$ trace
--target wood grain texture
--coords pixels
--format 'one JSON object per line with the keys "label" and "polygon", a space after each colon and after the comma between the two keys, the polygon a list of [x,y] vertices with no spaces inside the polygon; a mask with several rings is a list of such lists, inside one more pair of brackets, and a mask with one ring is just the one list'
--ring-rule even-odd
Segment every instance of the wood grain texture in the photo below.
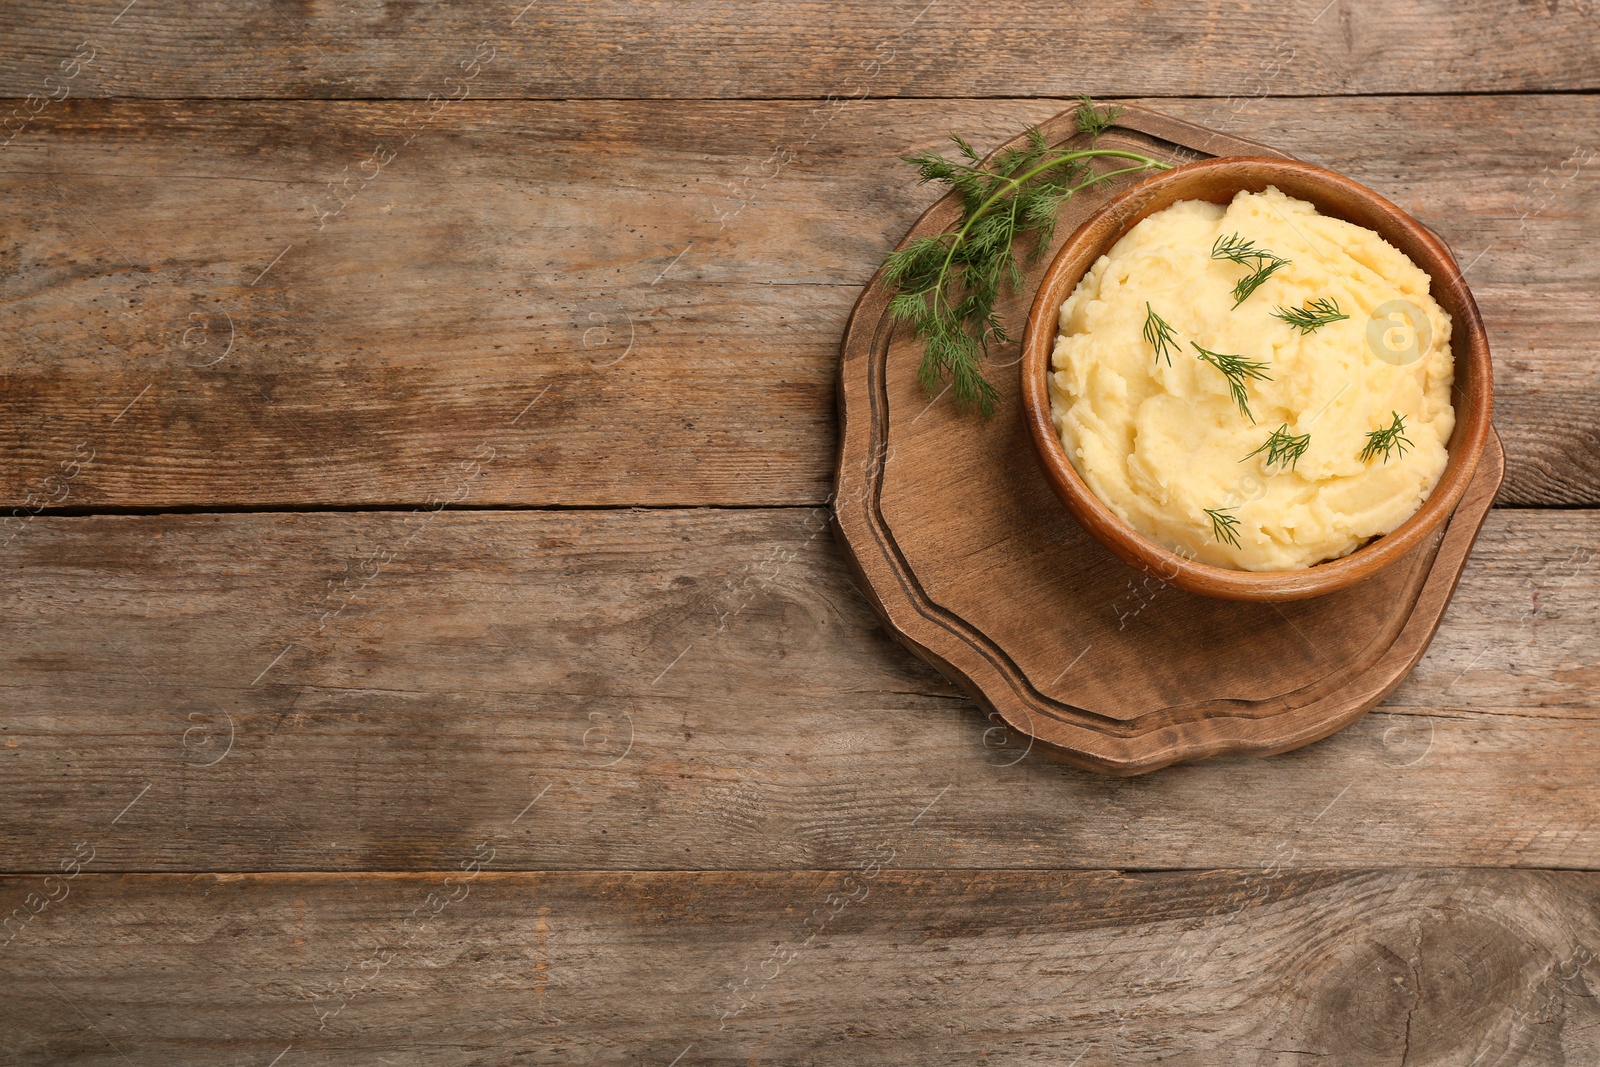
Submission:
{"label": "wood grain texture", "polygon": [[[1600,1057],[1600,1012],[1594,1000],[1600,939],[1600,874],[1471,871],[1289,871],[1272,864],[1208,873],[927,872],[900,868],[903,847],[920,832],[908,807],[841,871],[739,874],[498,874],[493,842],[478,842],[461,857],[491,856],[481,873],[393,876],[106,876],[85,872],[54,887],[60,897],[0,949],[2,1047],[10,1064],[306,1064],[645,1064],[984,1063],[1098,1066],[1157,1063],[1199,1067],[1590,1064]],[[38,878],[0,878],[0,902],[44,890]]]}
{"label": "wood grain texture", "polygon": [[[849,866],[902,813],[948,789],[901,852],[914,868],[1190,868],[1255,866],[1279,839],[1291,843],[1296,866],[1600,866],[1600,716],[1594,697],[1600,686],[1600,514],[1502,510],[1492,513],[1433,646],[1388,704],[1331,739],[1279,758],[1217,760],[1135,780],[1104,780],[1010,746],[956,689],[890,641],[855,590],[819,511],[598,512],[36,517],[3,552],[0,627],[0,816],[11,870],[49,871],[82,840],[98,851],[94,871],[443,869],[539,799],[497,845],[507,866],[522,869],[816,868]],[[1126,600],[1104,605],[1106,614],[1143,602],[1131,626],[1152,622],[1164,608],[1130,582]]]}
{"label": "wood grain texture", "polygon": [[337,5],[291,0],[242,7],[219,0],[124,6],[126,0],[71,5],[25,0],[8,4],[0,18],[0,95],[24,96],[85,39],[100,51],[73,94],[160,97],[424,98],[429,93],[522,98],[720,97],[943,96],[1061,95],[1066,92],[1220,95],[1271,91],[1279,95],[1593,89],[1600,38],[1590,0],[1529,4],[1508,0],[1295,0],[1263,9],[1215,0],[1141,1],[1131,9],[1077,5],[1069,13],[1045,0],[1010,0],[978,6],[923,0],[867,5],[812,1],[777,5],[704,0],[682,3],[483,0],[445,5],[362,2]]}
{"label": "wood grain texture", "polygon": [[[0,429],[0,871],[0,934],[0,1060],[8,1064],[885,1063],[1499,1065],[1598,1061],[1596,874],[1463,867],[1597,867],[1600,512],[1500,510],[1492,515],[1437,643],[1385,708],[1325,742],[1272,761],[1231,760],[1133,781],[1096,779],[1007,746],[972,704],[878,629],[826,533],[838,338],[860,285],[932,197],[897,161],[959,130],[986,146],[1058,111],[1070,92],[1161,94],[1159,109],[1264,141],[1379,188],[1447,238],[1467,265],[1497,354],[1498,423],[1510,449],[1504,504],[1600,505],[1598,97],[1455,95],[1597,88],[1593,0],[1300,0],[1273,8],[1203,0],[1133,7],[677,3],[109,0],[67,5],[19,0],[0,11]],[[39,510],[279,508],[290,513],[68,517]],[[605,512],[440,513],[440,506],[612,506]],[[293,513],[320,506],[397,508],[384,514]]]}
{"label": "wood grain texture", "polygon": [[[936,147],[951,128],[989,145],[1061,109],[1059,101],[867,101],[837,109],[794,103],[454,103],[424,129],[410,104],[67,102],[50,106],[0,156],[10,209],[0,240],[0,326],[14,342],[0,352],[0,499],[8,508],[339,505],[456,500],[463,504],[810,504],[826,499],[835,449],[833,387],[839,337],[859,287],[933,196],[909,178],[899,155]],[[1459,253],[1484,313],[1496,359],[1496,419],[1509,451],[1506,504],[1600,503],[1600,312],[1600,199],[1592,195],[1600,156],[1600,97],[1550,96],[1151,102],[1162,110],[1259,139],[1368,183],[1435,228]],[[481,478],[454,475],[487,446],[497,457]],[[94,453],[63,491],[62,464]]]}

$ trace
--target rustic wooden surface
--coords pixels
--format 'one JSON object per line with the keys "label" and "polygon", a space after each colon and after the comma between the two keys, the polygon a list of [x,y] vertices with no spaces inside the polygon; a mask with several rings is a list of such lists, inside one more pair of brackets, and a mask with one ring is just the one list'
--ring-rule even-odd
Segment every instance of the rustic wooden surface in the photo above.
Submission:
{"label": "rustic wooden surface", "polygon": [[712,0],[691,3],[476,0],[440,5],[358,2],[325,7],[310,0],[280,0],[244,7],[221,0],[97,0],[79,5],[13,0],[0,23],[9,41],[0,90],[20,97],[82,40],[102,42],[109,56],[85,91],[90,95],[160,97],[420,98],[459,91],[443,82],[484,42],[494,50],[472,94],[524,98],[823,98],[826,94],[955,98],[1060,94],[1065,73],[1074,92],[1228,95],[1265,70],[1277,94],[1545,91],[1595,89],[1600,78],[1593,61],[1600,41],[1592,0],[1485,0],[1465,5],[1446,0],[1291,0],[1270,9],[1197,0],[1137,0],[1132,11],[1074,4],[1069,19],[1052,0],[1008,0],[979,7],[938,0],[900,0],[861,7],[808,0],[784,5]]}
{"label": "rustic wooden surface", "polygon": [[[1200,873],[922,871],[897,869],[899,846],[916,836],[915,806],[893,813],[846,869],[787,872],[465,874],[369,876],[358,881],[333,875],[79,875],[51,921],[8,947],[29,978],[7,989],[12,1058],[25,1062],[138,1063],[360,1063],[679,1064],[816,1063],[1146,1063],[1272,1065],[1324,1060],[1342,1065],[1592,1063],[1600,1056],[1600,1017],[1591,976],[1600,934],[1600,878],[1593,873],[1461,870],[1309,871],[1280,866],[1291,850],[1266,837],[1262,866]],[[462,860],[498,854],[480,841]],[[15,894],[26,886],[3,878],[0,889]]]}
{"label": "rustic wooden surface", "polygon": [[[1600,1058],[1593,993],[1600,942],[1600,712],[1600,463],[1598,11],[1590,0],[1138,4],[1135,14],[1085,5],[573,4],[27,3],[0,9],[0,189],[0,767],[0,1062],[22,1064],[820,1063],[1577,1064]],[[1432,648],[1386,705],[1334,737],[1282,758],[1220,760],[1132,780],[1101,780],[1005,745],[973,704],[879,629],[826,530],[837,340],[860,285],[932,197],[895,158],[959,130],[988,146],[1083,89],[1273,144],[1374,186],[1443,234],[1466,265],[1493,342],[1508,479]]]}
{"label": "rustic wooden surface", "polygon": [[[67,507],[345,506],[419,502],[436,492],[471,505],[818,505],[829,491],[836,444],[833,396],[838,341],[859,287],[934,195],[908,178],[898,155],[937,147],[952,127],[994,142],[1060,111],[1067,101],[864,101],[834,113],[813,103],[465,102],[453,105],[364,188],[333,192],[414,109],[412,103],[66,102],[47,109],[0,157],[13,207],[0,278],[0,323],[15,352],[0,406],[0,494],[20,503],[83,441],[97,456],[72,484]],[[1233,129],[1372,185],[1441,233],[1459,254],[1482,309],[1496,355],[1496,424],[1508,446],[1506,504],[1600,504],[1600,373],[1591,342],[1600,331],[1597,168],[1572,169],[1599,145],[1600,97],[1550,96],[1143,101],[1189,120]],[[487,441],[507,459],[470,483],[447,485],[448,471]],[[798,157],[779,170],[775,142]]]}
{"label": "rustic wooden surface", "polygon": [[[1498,509],[1491,514],[1434,645],[1386,706],[1333,738],[1282,758],[1229,760],[1180,767],[1135,781],[1107,781],[1007,747],[952,685],[894,645],[876,624],[816,512],[710,510],[437,514],[399,557],[364,587],[351,562],[411,538],[418,519],[392,514],[38,517],[10,551],[0,645],[8,652],[4,811],[9,861],[18,870],[48,873],[80,838],[98,850],[94,871],[442,869],[543,791],[540,822],[500,844],[510,869],[798,869],[847,865],[898,811],[951,786],[905,854],[912,867],[1158,868],[1251,866],[1266,834],[1290,835],[1304,865],[1600,867],[1600,743],[1592,694],[1597,684],[1600,517],[1589,511]],[[326,581],[344,574],[360,595],[327,600]]]}

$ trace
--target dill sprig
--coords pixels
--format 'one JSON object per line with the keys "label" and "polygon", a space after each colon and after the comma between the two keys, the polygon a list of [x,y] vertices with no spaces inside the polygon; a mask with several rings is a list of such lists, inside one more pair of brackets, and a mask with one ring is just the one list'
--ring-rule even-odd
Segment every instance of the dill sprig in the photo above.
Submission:
{"label": "dill sprig", "polygon": [[1236,284],[1231,293],[1235,300],[1234,307],[1236,308],[1277,271],[1287,265],[1290,261],[1279,259],[1258,264],[1252,273],[1243,278]]}
{"label": "dill sprig", "polygon": [[[1011,341],[995,308],[1003,284],[1020,285],[1025,278],[1011,248],[1016,237],[1030,233],[1034,240],[1030,263],[1047,252],[1062,205],[1081,190],[1124,175],[1152,169],[1167,170],[1172,166],[1136,152],[1093,148],[1070,150],[1049,148],[1038,128],[1031,128],[1022,146],[1000,152],[988,163],[967,141],[953,135],[960,156],[953,160],[932,153],[904,158],[917,168],[922,181],[946,184],[958,194],[963,212],[958,229],[917,239],[885,258],[885,283],[894,294],[888,307],[892,319],[911,323],[926,346],[917,377],[925,390],[933,395],[946,380],[959,410],[976,409],[986,417],[993,414],[999,393],[982,375],[981,363],[991,344]],[[1078,129],[1094,138],[1115,120],[1115,112],[1096,108],[1086,100],[1077,111]],[[1129,159],[1134,165],[1098,173],[1090,168],[1096,158]]]}
{"label": "dill sprig", "polygon": [[1153,347],[1157,361],[1165,357],[1168,366],[1172,366],[1172,355],[1180,351],[1173,327],[1164,320],[1159,314],[1155,313],[1147,300],[1147,315],[1143,330],[1143,338]]}
{"label": "dill sprig", "polygon": [[1246,379],[1271,381],[1271,377],[1263,372],[1270,364],[1246,360],[1238,355],[1219,353],[1206,349],[1191,341],[1191,345],[1199,354],[1198,358],[1219,370],[1227,379],[1231,395],[1242,413],[1254,423],[1254,419],[1247,402]]}
{"label": "dill sprig", "polygon": [[1310,445],[1310,433],[1295,435],[1288,433],[1288,424],[1286,423],[1271,433],[1265,442],[1240,460],[1241,463],[1265,451],[1267,466],[1282,469],[1285,465],[1292,469]]}
{"label": "dill sprig", "polygon": [[1391,411],[1393,422],[1388,427],[1368,432],[1366,445],[1360,455],[1360,459],[1366,463],[1381,453],[1386,463],[1389,459],[1391,451],[1396,451],[1403,457],[1408,447],[1414,447],[1410,439],[1404,436],[1404,417],[1397,412]]}
{"label": "dill sprig", "polygon": [[1247,268],[1251,271],[1235,285],[1232,291],[1235,309],[1277,271],[1288,265],[1291,261],[1265,249],[1257,247],[1252,240],[1243,239],[1238,233],[1216,238],[1211,253],[1211,259],[1232,261]]}
{"label": "dill sprig", "polygon": [[1229,543],[1235,547],[1240,547],[1240,542],[1237,535],[1239,520],[1229,513],[1233,508],[1221,508],[1217,509],[1203,509],[1205,514],[1211,519],[1213,536],[1216,541]]}
{"label": "dill sprig", "polygon": [[1080,101],[1074,113],[1075,122],[1079,130],[1089,136],[1092,142],[1117,122],[1124,110],[1121,105],[1101,108],[1096,105],[1088,94],[1081,94],[1076,98]]}
{"label": "dill sprig", "polygon": [[1307,307],[1295,308],[1278,307],[1272,314],[1289,325],[1299,330],[1302,335],[1308,334],[1323,326],[1335,321],[1349,319],[1348,315],[1341,312],[1338,303],[1333,297],[1312,299]]}
{"label": "dill sprig", "polygon": [[1217,260],[1229,260],[1248,267],[1258,260],[1276,260],[1281,258],[1274,253],[1256,246],[1253,240],[1245,239],[1238,233],[1220,236],[1215,240],[1211,253],[1211,258]]}

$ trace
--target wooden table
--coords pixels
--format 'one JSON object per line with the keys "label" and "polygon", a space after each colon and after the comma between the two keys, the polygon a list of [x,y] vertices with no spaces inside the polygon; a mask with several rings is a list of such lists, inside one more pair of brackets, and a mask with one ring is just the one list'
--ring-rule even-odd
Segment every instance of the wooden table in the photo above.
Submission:
{"label": "wooden table", "polygon": [[[1,685],[0,1063],[165,1065],[889,1063],[1487,1065],[1600,1063],[1600,667],[1600,361],[1600,32],[1594,0],[1314,0],[1150,4],[603,2],[11,1],[0,14],[5,229],[0,245]],[[1267,143],[1372,184],[1447,237],[1468,269],[1494,342],[1507,482],[1431,651],[1387,705],[1331,739],[1278,759],[1214,761],[1129,780],[1105,780],[999,747],[973,704],[879,629],[828,532],[837,340],[860,285],[933,196],[898,159],[959,131],[988,147],[1082,92],[1129,100]]]}

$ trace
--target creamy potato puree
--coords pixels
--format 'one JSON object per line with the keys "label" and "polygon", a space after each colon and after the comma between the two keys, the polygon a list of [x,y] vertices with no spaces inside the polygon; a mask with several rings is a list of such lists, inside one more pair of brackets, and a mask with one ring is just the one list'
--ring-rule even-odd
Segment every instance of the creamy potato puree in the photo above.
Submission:
{"label": "creamy potato puree", "polygon": [[[1228,206],[1182,201],[1143,220],[1097,261],[1062,307],[1050,382],[1054,422],[1071,460],[1092,491],[1119,517],[1166,547],[1209,564],[1254,571],[1296,570],[1348,554],[1370,539],[1394,530],[1426,500],[1445,468],[1453,423],[1450,318],[1429,295],[1429,276],[1373,231],[1318,213],[1314,206],[1271,189],[1239,193]],[[1420,357],[1383,357],[1367,340],[1375,309],[1402,299],[1426,315],[1432,338]],[[1235,234],[1290,261],[1235,308],[1232,289],[1249,269],[1211,256],[1214,241]],[[1252,420],[1239,410],[1223,372],[1199,359],[1191,343],[1265,364],[1270,380],[1245,381]],[[1271,314],[1326,296],[1348,317],[1305,334]],[[1285,423],[1290,435],[1310,434],[1309,445],[1290,470],[1266,463],[1266,452],[1246,458]],[[1406,453],[1362,459],[1369,432],[1390,426],[1395,411],[1404,417]],[[1179,348],[1168,367],[1143,337],[1147,304],[1173,328]],[[1237,548],[1216,536],[1206,508],[1236,517]]]}

